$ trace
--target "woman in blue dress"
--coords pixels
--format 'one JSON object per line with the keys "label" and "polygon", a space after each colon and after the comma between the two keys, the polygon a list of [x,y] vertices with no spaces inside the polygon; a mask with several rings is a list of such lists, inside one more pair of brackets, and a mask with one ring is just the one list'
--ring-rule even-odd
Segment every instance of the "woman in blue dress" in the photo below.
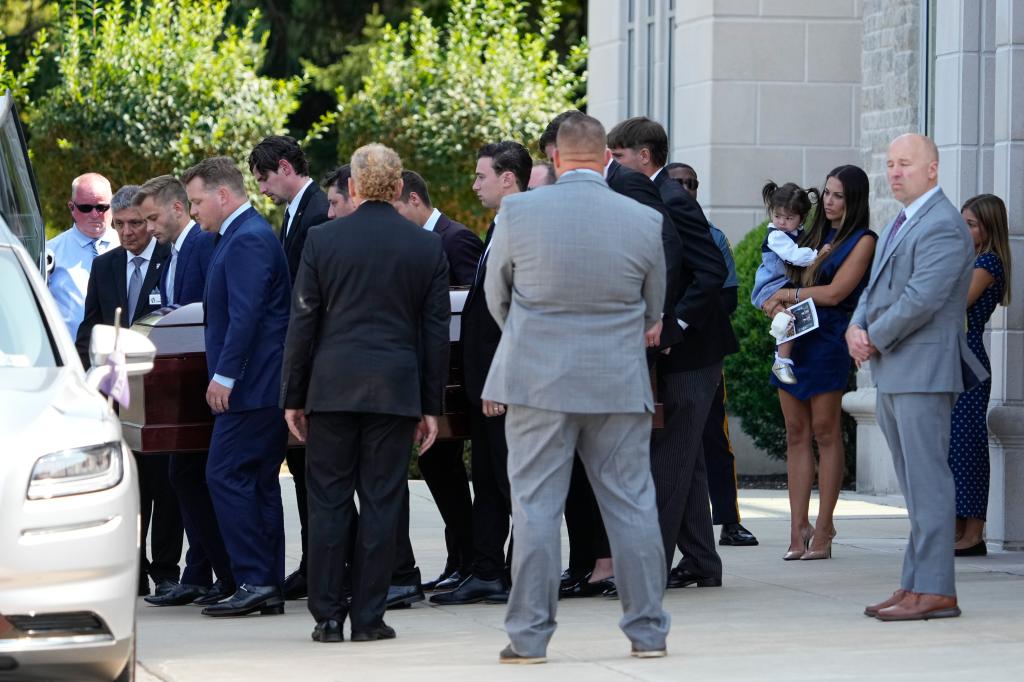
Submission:
{"label": "woman in blue dress", "polygon": [[[960,556],[978,556],[987,554],[983,533],[988,501],[990,467],[987,422],[987,411],[991,388],[991,379],[987,379],[973,389],[960,395],[953,409],[949,459],[956,486],[956,534],[955,555]],[[977,256],[968,297],[967,320],[967,342],[972,351],[990,373],[991,367],[983,344],[983,335],[986,324],[999,303],[1008,306],[1010,302],[1010,257],[1007,212],[1003,201],[990,193],[968,199],[961,208],[962,215],[971,231]]]}
{"label": "woman in blue dress", "polygon": [[[818,314],[820,328],[795,339],[792,353],[797,383],[784,385],[772,376],[771,381],[778,389],[787,435],[787,472],[791,520],[791,541],[783,560],[831,559],[831,542],[836,533],[832,519],[846,467],[841,428],[841,397],[847,387],[851,364],[844,335],[859,296],[867,282],[877,236],[869,230],[869,179],[862,169],[848,164],[829,172],[813,224],[802,236],[799,244],[820,250],[827,244],[832,248],[812,265],[801,269],[793,268],[789,274],[792,286],[778,290],[762,307],[768,317],[799,301],[813,298]],[[819,507],[815,525],[809,522],[808,509],[816,471],[812,441],[817,444],[819,456],[818,471]]]}

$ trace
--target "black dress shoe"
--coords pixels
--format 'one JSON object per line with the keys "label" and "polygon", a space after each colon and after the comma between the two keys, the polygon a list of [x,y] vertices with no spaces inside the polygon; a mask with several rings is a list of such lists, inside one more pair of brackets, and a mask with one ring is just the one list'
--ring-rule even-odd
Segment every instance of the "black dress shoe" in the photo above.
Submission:
{"label": "black dress shoe", "polygon": [[192,604],[202,606],[208,606],[219,602],[230,597],[235,593],[236,589],[233,583],[226,582],[218,579],[206,593],[206,594],[195,599]]}
{"label": "black dress shoe", "polygon": [[390,585],[388,591],[386,605],[386,609],[408,608],[414,603],[425,600],[425,596],[420,585]]}
{"label": "black dress shoe", "polygon": [[462,582],[455,590],[440,594],[435,594],[430,598],[430,602],[441,605],[459,605],[479,603],[490,597],[496,597],[507,593],[507,589],[501,579],[485,580],[475,576],[471,575]]}
{"label": "black dress shoe", "polygon": [[559,599],[569,598],[590,597],[601,595],[607,590],[615,587],[614,579],[607,579],[596,581],[591,581],[589,577],[593,574],[589,573],[578,580],[560,588],[559,593]]}
{"label": "black dress shoe", "polygon": [[311,635],[314,641],[325,643],[336,642],[344,642],[342,627],[339,621],[332,619],[328,619],[317,623]]}
{"label": "black dress shoe", "polygon": [[308,590],[306,576],[297,570],[285,578],[282,588],[285,600],[296,600],[308,597]]}
{"label": "black dress shoe", "polygon": [[757,539],[753,534],[738,523],[728,523],[723,525],[721,530],[719,544],[733,546],[755,546],[759,544]]}
{"label": "black dress shoe", "polygon": [[231,617],[247,615],[258,611],[262,615],[279,615],[284,613],[284,602],[277,586],[255,586],[242,584],[231,598],[204,608],[201,614],[213,617]]}
{"label": "black dress shoe", "polygon": [[618,599],[619,597],[616,586],[614,582],[614,578],[605,581],[611,583],[611,585],[601,593],[601,596],[610,599]]}
{"label": "black dress shoe", "polygon": [[722,584],[722,577],[704,576],[693,573],[688,568],[677,566],[670,571],[667,582],[667,588],[681,588],[695,585],[698,587],[720,587]]}
{"label": "black dress shoe", "polygon": [[179,585],[178,579],[164,578],[165,579],[154,580],[155,586],[154,594],[157,596],[161,596],[166,594],[172,590],[175,587]]}
{"label": "black dress shoe", "polygon": [[397,636],[395,630],[381,621],[376,627],[369,630],[363,630],[359,631],[353,630],[351,637],[351,642],[359,642],[374,641],[384,639],[393,639]]}
{"label": "black dress shoe", "polygon": [[421,586],[424,591],[432,591],[436,589],[438,585],[448,580],[452,574],[458,572],[453,569],[450,569],[446,567],[444,571],[434,580],[423,583]]}
{"label": "black dress shoe", "polygon": [[[442,580],[439,580],[432,588],[433,591],[439,591],[452,590],[458,587],[468,576],[468,574],[463,574],[461,571],[455,570]],[[425,585],[423,589],[426,589]]]}
{"label": "black dress shoe", "polygon": [[978,556],[987,556],[987,546],[984,540],[979,542],[979,543],[963,549],[955,549],[954,552],[955,556],[959,557]]}
{"label": "black dress shoe", "polygon": [[193,603],[196,599],[205,596],[208,592],[208,588],[199,585],[183,584],[177,584],[168,591],[163,594],[158,593],[153,596],[147,596],[143,599],[149,604],[155,606],[179,606]]}

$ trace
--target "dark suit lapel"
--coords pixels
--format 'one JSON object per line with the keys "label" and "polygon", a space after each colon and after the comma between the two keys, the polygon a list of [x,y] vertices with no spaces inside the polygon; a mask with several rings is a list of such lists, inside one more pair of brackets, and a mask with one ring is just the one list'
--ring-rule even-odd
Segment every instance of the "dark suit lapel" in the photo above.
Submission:
{"label": "dark suit lapel", "polygon": [[117,305],[121,307],[123,316],[127,316],[128,312],[127,283],[127,258],[128,252],[122,247],[114,259],[112,264],[115,270],[114,274],[117,296]]}
{"label": "dark suit lapel", "polygon": [[486,261],[489,254],[488,248],[495,228],[495,223],[492,219],[485,236],[485,248],[480,258],[475,276],[473,285],[470,289],[465,306],[463,307],[468,307],[469,303],[475,298],[477,292],[481,287],[486,274]]}
{"label": "dark suit lapel", "polygon": [[[302,217],[314,193],[316,185],[312,183],[303,190],[295,215],[291,219],[292,229],[288,230],[287,236],[282,239],[286,252],[292,240],[293,236],[297,231],[301,223]],[[285,234],[284,230],[286,226],[282,226],[282,235]]]}
{"label": "dark suit lapel", "polygon": [[[185,277],[186,266],[196,241],[196,237],[201,228],[196,224],[190,230],[183,243],[175,264],[175,274],[173,298],[175,302],[179,301]],[[166,279],[166,272],[163,279]]]}

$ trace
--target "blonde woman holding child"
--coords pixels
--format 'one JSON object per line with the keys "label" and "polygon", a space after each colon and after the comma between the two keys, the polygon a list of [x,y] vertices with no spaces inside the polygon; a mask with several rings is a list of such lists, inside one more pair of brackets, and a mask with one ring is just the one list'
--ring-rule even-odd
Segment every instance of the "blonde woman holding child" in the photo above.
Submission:
{"label": "blonde woman holding child", "polygon": [[[864,170],[850,164],[833,169],[827,176],[813,224],[799,235],[796,246],[817,250],[817,257],[807,266],[786,265],[788,281],[766,299],[760,307],[770,318],[801,300],[814,300],[820,327],[792,341],[790,369],[796,382],[788,383],[773,375],[770,380],[778,389],[787,435],[787,469],[791,522],[791,541],[783,560],[831,559],[832,538],[837,534],[832,519],[844,475],[845,459],[841,428],[841,397],[847,386],[851,364],[844,335],[856,303],[867,282],[877,237],[869,228],[869,182]],[[819,505],[815,526],[809,522],[808,508],[815,475],[815,462],[812,441],[817,444]]]}

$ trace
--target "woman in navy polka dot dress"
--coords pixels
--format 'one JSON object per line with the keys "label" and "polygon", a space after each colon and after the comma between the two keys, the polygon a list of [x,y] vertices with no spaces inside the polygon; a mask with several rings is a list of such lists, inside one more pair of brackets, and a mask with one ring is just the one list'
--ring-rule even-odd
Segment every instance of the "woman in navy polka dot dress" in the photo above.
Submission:
{"label": "woman in navy polka dot dress", "polygon": [[[990,471],[987,420],[987,411],[991,388],[991,378],[960,396],[953,409],[949,460],[956,484],[956,539],[955,552],[957,556],[978,556],[987,554],[983,533],[988,501]],[[967,343],[986,369],[991,370],[982,339],[985,326],[998,304],[1010,305],[1010,260],[1007,211],[1002,200],[990,193],[970,198],[962,207],[962,214],[972,234],[977,256],[968,298],[967,321]]]}

